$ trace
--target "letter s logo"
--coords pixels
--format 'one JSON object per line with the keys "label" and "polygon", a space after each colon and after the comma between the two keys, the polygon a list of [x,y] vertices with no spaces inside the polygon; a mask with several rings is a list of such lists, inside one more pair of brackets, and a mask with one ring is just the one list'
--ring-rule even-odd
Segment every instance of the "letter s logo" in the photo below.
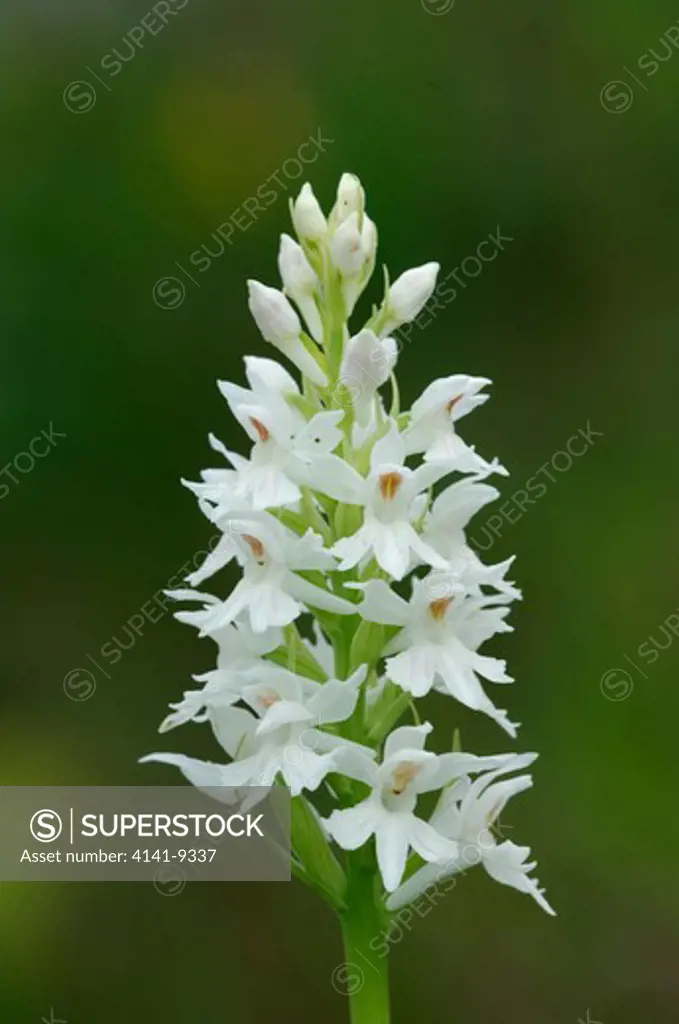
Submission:
{"label": "letter s logo", "polygon": [[42,809],[33,815],[29,825],[31,833],[36,840],[43,843],[52,842],[60,836],[63,828],[63,824],[59,815],[55,811],[47,809]]}

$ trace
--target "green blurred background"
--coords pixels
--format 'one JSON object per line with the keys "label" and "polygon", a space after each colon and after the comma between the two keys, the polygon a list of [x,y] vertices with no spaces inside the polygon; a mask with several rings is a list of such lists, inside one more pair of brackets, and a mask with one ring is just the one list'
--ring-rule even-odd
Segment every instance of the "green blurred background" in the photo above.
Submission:
{"label": "green blurred background", "polygon": [[[26,0],[3,12],[4,343],[0,376],[3,466],[50,424],[66,436],[11,487],[0,503],[3,535],[1,777],[6,784],[129,784],[177,782],[172,770],[135,764],[139,755],[157,747],[156,725],[195,672],[209,668],[213,650],[166,614],[111,666],[99,654],[113,637],[129,645],[124,625],[210,537],[209,528],[178,480],[214,463],[205,438],[211,429],[233,448],[241,444],[214,378],[241,380],[243,353],[269,354],[247,315],[245,277],[276,283],[277,235],[289,225],[285,192],[200,275],[187,260],[226,220],[319,129],[333,142],[309,170],[314,189],[327,206],[345,168],[361,175],[391,274],[433,258],[451,271],[497,226],[515,240],[402,352],[400,373],[405,402],[437,375],[468,371],[494,379],[493,401],[464,424],[463,436],[512,470],[502,489],[508,497],[586,423],[605,435],[496,541],[492,560],[518,553],[515,575],[526,597],[512,618],[518,632],[495,643],[517,680],[505,704],[523,724],[518,748],[540,750],[533,789],[505,815],[513,840],[531,845],[558,918],[550,920],[529,900],[474,871],[393,950],[394,1021],[574,1024],[580,1019],[625,1024],[678,1020],[679,889],[677,882],[676,652],[659,626],[677,609],[677,431],[679,52],[658,40],[679,18],[675,4],[455,0],[373,0],[362,2],[190,0],[136,50],[122,40],[150,10],[141,0]],[[346,1020],[346,1003],[329,981],[343,955],[332,915],[301,886],[192,884],[172,899],[144,884],[3,884],[0,888],[0,1019],[17,1024],[55,1015],[71,1024]],[[466,748],[490,752],[507,746],[498,728],[470,714],[440,715],[439,743],[459,724]],[[199,756],[215,754],[207,730],[185,728],[166,743]],[[184,301],[172,309],[153,302],[153,284],[169,274],[185,281]],[[79,666],[93,671],[96,690],[88,700],[68,699],[63,678]],[[635,652],[651,636],[666,648],[648,665]],[[602,675],[617,666],[631,673],[628,681],[601,690]],[[113,78],[101,66],[115,49],[130,58]],[[665,61],[648,72],[651,47]]]}

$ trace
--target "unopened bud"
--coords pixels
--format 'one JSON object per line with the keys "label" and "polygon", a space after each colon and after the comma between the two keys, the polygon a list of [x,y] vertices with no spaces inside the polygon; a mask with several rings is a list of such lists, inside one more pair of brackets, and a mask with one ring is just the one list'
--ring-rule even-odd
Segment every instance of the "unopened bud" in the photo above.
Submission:
{"label": "unopened bud", "polygon": [[363,223],[359,226],[359,216],[358,212],[351,212],[339,226],[334,235],[331,245],[331,256],[333,263],[345,277],[353,277],[358,275],[372,258],[376,247],[377,236],[375,226],[367,216],[363,216]]}
{"label": "unopened bud", "polygon": [[412,321],[424,307],[434,291],[437,276],[440,266],[437,262],[431,262],[418,267],[409,269],[400,275],[396,281],[390,286],[387,303],[387,319],[385,330],[390,331],[404,323]]}
{"label": "unopened bud", "polygon": [[282,234],[278,258],[278,265],[285,291],[295,299],[300,294],[312,294],[317,288],[319,283],[316,274],[307,259],[301,246],[287,234]]}
{"label": "unopened bud", "polygon": [[309,183],[305,183],[293,205],[292,216],[295,229],[300,239],[318,242],[325,238],[328,229],[326,219]]}
{"label": "unopened bud", "polygon": [[278,260],[279,269],[286,293],[292,298],[303,315],[310,333],[317,341],[321,341],[323,333],[322,323],[315,299],[319,286],[319,281],[301,246],[288,235],[282,234]]}
{"label": "unopened bud", "polygon": [[248,280],[249,308],[264,338],[280,350],[313,382],[322,386],[327,385],[327,379],[317,362],[301,340],[301,323],[292,305],[281,291],[252,280]]}
{"label": "unopened bud", "polygon": [[348,216],[354,212],[359,214],[363,211],[365,203],[365,194],[358,177],[350,173],[345,172],[342,176],[338,188],[336,202],[330,216],[331,225],[337,226],[345,221]]}

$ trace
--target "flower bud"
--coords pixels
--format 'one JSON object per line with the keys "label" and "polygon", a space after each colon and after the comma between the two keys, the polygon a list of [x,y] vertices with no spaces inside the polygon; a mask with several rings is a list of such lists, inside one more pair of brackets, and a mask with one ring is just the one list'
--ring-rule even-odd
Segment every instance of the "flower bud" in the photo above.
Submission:
{"label": "flower bud", "polygon": [[316,274],[307,259],[301,246],[288,235],[284,233],[281,237],[278,259],[278,265],[285,291],[296,301],[297,295],[304,294],[311,295],[317,288],[319,283]]}
{"label": "flower bud", "polygon": [[365,202],[365,194],[358,177],[346,172],[342,175],[338,188],[336,202],[330,216],[331,224],[337,226],[345,221],[350,214],[355,212],[360,214],[364,208]]}
{"label": "flower bud", "polygon": [[279,290],[262,284],[253,280],[248,280],[249,296],[249,307],[260,331],[265,339],[274,345],[279,346],[299,336],[301,332],[301,325],[298,317],[293,307],[283,293]]}
{"label": "flower bud", "polygon": [[319,286],[319,282],[300,245],[287,234],[282,234],[278,260],[279,268],[285,291],[294,301],[304,317],[310,333],[319,342],[322,338],[323,331],[322,323],[315,299]]}
{"label": "flower bud", "polygon": [[288,300],[282,292],[253,280],[248,280],[249,308],[264,338],[280,350],[313,382],[322,386],[327,385],[327,379],[317,361],[305,346],[300,337],[302,327],[296,312]]}
{"label": "flower bud", "polygon": [[331,258],[334,265],[346,277],[352,277],[358,275],[373,256],[376,248],[377,235],[375,226],[367,216],[363,216],[363,224],[359,227],[359,214],[354,211],[348,215],[338,227],[334,235],[331,245]]}
{"label": "flower bud", "polygon": [[326,237],[327,231],[327,224],[326,219],[309,183],[305,183],[293,205],[292,212],[292,217],[295,229],[300,239],[318,242]]}
{"label": "flower bud", "polygon": [[387,303],[387,321],[386,330],[391,330],[404,323],[412,321],[420,312],[433,293],[440,265],[436,262],[431,262],[403,272],[390,288]]}

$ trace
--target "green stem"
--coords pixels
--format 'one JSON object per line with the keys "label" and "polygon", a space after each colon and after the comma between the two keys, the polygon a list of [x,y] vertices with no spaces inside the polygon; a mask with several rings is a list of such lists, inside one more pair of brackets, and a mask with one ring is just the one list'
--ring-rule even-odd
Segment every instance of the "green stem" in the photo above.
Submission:
{"label": "green stem", "polygon": [[325,334],[325,346],[327,353],[327,364],[331,390],[337,380],[341,364],[346,316],[341,278],[339,274],[333,267],[329,265],[326,277],[325,284],[327,319]]}
{"label": "green stem", "polygon": [[[384,940],[387,925],[385,912],[378,902],[375,868],[371,866],[350,864],[350,872],[346,902],[346,910],[341,916],[345,955],[343,988],[349,1001],[351,1024],[390,1024],[388,977],[388,959],[383,951],[388,948]],[[349,861],[360,855],[360,850],[358,855],[350,855]]]}

